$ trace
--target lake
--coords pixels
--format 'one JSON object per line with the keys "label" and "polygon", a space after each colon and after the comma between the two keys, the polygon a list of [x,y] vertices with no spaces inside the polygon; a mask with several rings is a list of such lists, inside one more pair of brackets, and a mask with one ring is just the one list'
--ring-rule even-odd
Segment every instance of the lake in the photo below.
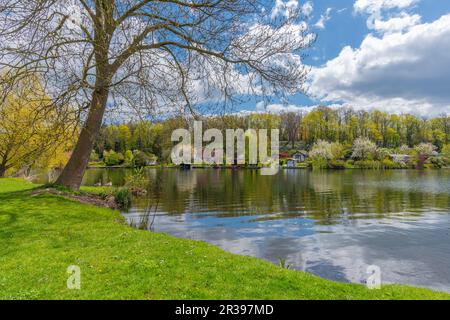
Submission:
{"label": "lake", "polygon": [[[375,265],[381,269],[382,282],[408,284],[450,291],[450,170],[408,171],[362,171],[356,170],[334,171],[283,170],[277,176],[262,176],[255,170],[229,170],[199,169],[184,171],[177,169],[147,169],[148,185],[148,197],[137,199],[130,211],[124,214],[127,219],[137,221],[149,204],[159,204],[152,229],[157,232],[165,232],[179,237],[207,241],[233,253],[257,257],[277,263],[284,261],[292,268],[309,272],[329,279],[346,282],[364,283],[369,275],[367,271],[368,266]],[[89,169],[83,183],[91,186],[99,181],[121,185],[129,171],[124,169]]]}

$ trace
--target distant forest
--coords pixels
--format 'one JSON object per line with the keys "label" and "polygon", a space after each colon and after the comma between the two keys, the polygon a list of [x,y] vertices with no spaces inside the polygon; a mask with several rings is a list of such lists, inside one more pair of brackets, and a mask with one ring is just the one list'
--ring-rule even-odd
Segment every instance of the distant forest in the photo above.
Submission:
{"label": "distant forest", "polygon": [[[351,149],[356,139],[363,138],[372,142],[379,148],[389,149],[393,152],[399,152],[408,148],[413,148],[422,143],[427,143],[435,146],[435,150],[440,152],[450,144],[450,116],[445,115],[427,119],[410,114],[391,114],[379,111],[364,111],[345,108],[318,107],[309,111],[289,112],[278,114],[260,113],[225,115],[203,118],[203,129],[216,128],[223,130],[237,128],[269,129],[280,128],[281,152],[293,153],[299,150],[309,151],[319,142],[339,143],[344,148]],[[154,159],[161,163],[169,163],[170,152],[173,145],[170,139],[171,134],[174,129],[192,127],[192,120],[188,120],[182,117],[174,117],[163,121],[155,122],[146,121],[109,125],[104,125],[98,138],[90,161],[102,161],[117,164],[125,162],[138,154]]]}

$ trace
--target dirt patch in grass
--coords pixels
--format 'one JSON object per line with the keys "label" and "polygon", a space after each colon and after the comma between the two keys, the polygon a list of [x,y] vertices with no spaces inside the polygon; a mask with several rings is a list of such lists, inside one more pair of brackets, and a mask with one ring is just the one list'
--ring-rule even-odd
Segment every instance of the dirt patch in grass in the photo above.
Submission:
{"label": "dirt patch in grass", "polygon": [[59,190],[52,188],[46,188],[44,189],[38,189],[31,192],[31,196],[36,196],[42,194],[51,194],[61,196],[85,204],[96,205],[94,206],[114,209],[119,209],[115,199],[114,195],[100,195],[88,193],[82,192],[84,193],[72,193]]}

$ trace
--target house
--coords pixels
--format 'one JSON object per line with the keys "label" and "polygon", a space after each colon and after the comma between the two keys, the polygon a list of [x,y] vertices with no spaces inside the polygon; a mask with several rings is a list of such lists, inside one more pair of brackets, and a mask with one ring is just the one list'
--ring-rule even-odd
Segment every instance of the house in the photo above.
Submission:
{"label": "house", "polygon": [[298,163],[299,163],[299,161],[294,159],[290,159],[288,160],[287,160],[286,164],[286,168],[296,168]]}
{"label": "house", "polygon": [[285,152],[283,152],[279,154],[279,158],[280,160],[287,159],[291,158],[289,153]]}
{"label": "house", "polygon": [[298,162],[305,162],[308,157],[308,153],[305,151],[300,151],[296,153],[291,157]]}

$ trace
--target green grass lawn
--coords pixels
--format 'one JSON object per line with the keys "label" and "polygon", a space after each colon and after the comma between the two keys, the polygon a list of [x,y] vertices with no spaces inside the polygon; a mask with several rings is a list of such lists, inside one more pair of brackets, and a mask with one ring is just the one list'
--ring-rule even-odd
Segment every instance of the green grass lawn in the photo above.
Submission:
{"label": "green grass lawn", "polygon": [[[180,239],[167,235],[132,229],[125,224],[119,212],[77,203],[59,196],[47,194],[31,195],[30,190],[37,186],[19,180],[11,179],[0,179],[0,299],[423,299],[450,299],[450,295],[406,286],[385,286],[380,290],[370,290],[361,285],[338,283],[322,279],[306,273],[283,269],[270,263],[258,259],[231,254],[207,243]],[[81,290],[70,290],[66,288],[67,275],[66,271],[69,264],[81,267]]]}

